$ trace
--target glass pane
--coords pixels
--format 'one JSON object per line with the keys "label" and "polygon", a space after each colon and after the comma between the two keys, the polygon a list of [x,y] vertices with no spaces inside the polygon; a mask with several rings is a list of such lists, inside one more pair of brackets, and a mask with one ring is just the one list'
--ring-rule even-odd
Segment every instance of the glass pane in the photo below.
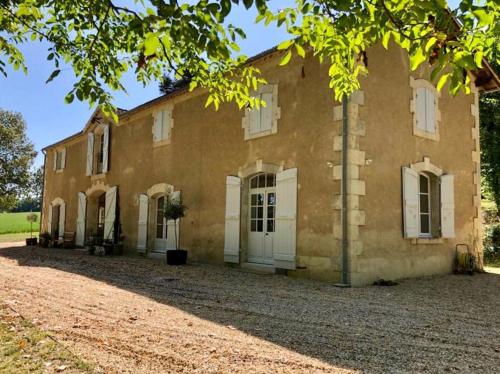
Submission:
{"label": "glass pane", "polygon": [[258,177],[257,179],[257,177],[253,177],[251,180],[250,185],[251,188],[257,188]]}
{"label": "glass pane", "polygon": [[264,195],[262,194],[258,194],[257,197],[257,204],[255,205],[262,206],[264,205]]}
{"label": "glass pane", "polygon": [[267,232],[272,232],[276,231],[274,229],[274,220],[267,220]]}
{"label": "glass pane", "polygon": [[420,194],[420,212],[423,213],[429,213],[429,195],[425,194]]}
{"label": "glass pane", "polygon": [[156,238],[160,238],[161,239],[163,235],[163,226],[161,225],[157,225],[156,234]]}
{"label": "glass pane", "polygon": [[257,223],[257,231],[259,232],[263,232],[263,220],[258,220]]}
{"label": "glass pane", "polygon": [[257,225],[255,220],[251,220],[251,231],[254,232],[256,231]]}
{"label": "glass pane", "polygon": [[274,213],[275,215],[275,207],[268,207],[267,212],[267,218],[273,218],[275,217]]}
{"label": "glass pane", "polygon": [[273,174],[267,174],[267,187],[271,187],[275,186],[275,175]]}
{"label": "glass pane", "polygon": [[427,234],[430,233],[430,218],[428,214],[421,214],[420,218],[421,222],[421,233]]}
{"label": "glass pane", "polygon": [[253,206],[257,205],[257,196],[256,194],[252,194],[251,197],[251,205]]}
{"label": "glass pane", "polygon": [[420,176],[420,192],[423,193],[428,193],[428,180],[425,176],[421,175]]}
{"label": "glass pane", "polygon": [[158,197],[158,204],[157,206],[159,211],[160,209],[163,210],[164,206],[164,197],[160,197],[159,199]]}
{"label": "glass pane", "polygon": [[268,201],[267,202],[268,205],[275,205],[275,193],[269,193],[267,196]]}
{"label": "glass pane", "polygon": [[257,209],[256,207],[252,207],[251,210],[251,218],[257,218]]}
{"label": "glass pane", "polygon": [[263,218],[263,207],[258,207],[257,210],[257,218]]}
{"label": "glass pane", "polygon": [[260,174],[258,177],[259,181],[258,183],[258,187],[261,188],[265,187],[265,182],[266,184],[265,178],[266,180],[265,175],[266,174]]}

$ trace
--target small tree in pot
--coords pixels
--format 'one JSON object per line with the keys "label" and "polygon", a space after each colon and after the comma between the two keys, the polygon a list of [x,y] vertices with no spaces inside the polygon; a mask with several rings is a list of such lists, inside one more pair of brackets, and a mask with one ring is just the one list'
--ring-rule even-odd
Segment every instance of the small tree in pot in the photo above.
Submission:
{"label": "small tree in pot", "polygon": [[165,207],[164,211],[164,215],[167,220],[174,220],[175,249],[176,250],[167,250],[167,264],[172,265],[181,265],[186,263],[187,259],[187,251],[179,248],[180,237],[177,237],[177,221],[184,216],[186,208],[180,200],[171,200],[169,199]]}

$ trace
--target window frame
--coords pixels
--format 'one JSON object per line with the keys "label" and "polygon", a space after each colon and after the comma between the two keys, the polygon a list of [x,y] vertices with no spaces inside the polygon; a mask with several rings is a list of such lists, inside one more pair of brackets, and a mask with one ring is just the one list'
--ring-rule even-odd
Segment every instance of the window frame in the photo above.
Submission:
{"label": "window frame", "polygon": [[55,152],[54,156],[55,158],[55,171],[57,172],[61,172],[64,168],[62,163],[63,159],[63,157],[64,149],[57,149]]}
{"label": "window frame", "polygon": [[[432,213],[432,198],[431,181],[430,177],[424,173],[419,173],[419,186],[418,193],[419,197],[418,201],[419,223],[419,237],[426,238],[432,238],[432,218],[433,220]],[[427,214],[428,218],[428,232],[422,232],[422,216]],[[422,212],[421,201],[421,196],[426,194],[427,198],[427,212]],[[422,192],[421,177],[425,178],[427,186],[427,192]]]}
{"label": "window frame", "polygon": [[[173,105],[168,105],[157,109],[153,114],[152,136],[153,146],[155,147],[170,144],[172,135],[172,129],[174,128],[173,109]],[[155,139],[156,121],[160,112],[162,117],[161,126],[161,136],[159,139]],[[168,119],[168,122],[165,120]]]}
{"label": "window frame", "polygon": [[[430,140],[439,141],[439,127],[441,119],[441,113],[439,109],[439,105],[440,93],[432,83],[424,79],[416,79],[410,76],[410,86],[412,90],[412,96],[410,102],[410,112],[412,113],[413,129],[413,134],[416,136],[422,137]],[[428,131],[428,125],[425,126],[425,130],[419,127],[417,122],[418,116],[417,109],[417,94],[420,89],[425,89],[426,95],[429,93],[433,94],[435,102],[434,111],[434,132]],[[424,114],[425,118],[427,118],[427,110]]]}

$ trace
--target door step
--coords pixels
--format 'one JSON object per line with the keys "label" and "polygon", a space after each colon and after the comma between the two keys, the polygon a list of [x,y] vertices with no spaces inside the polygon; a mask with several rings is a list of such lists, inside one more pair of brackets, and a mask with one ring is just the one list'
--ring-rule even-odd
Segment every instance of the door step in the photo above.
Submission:
{"label": "door step", "polygon": [[275,267],[272,265],[265,264],[251,263],[246,262],[241,264],[241,270],[257,274],[274,274],[275,272]]}

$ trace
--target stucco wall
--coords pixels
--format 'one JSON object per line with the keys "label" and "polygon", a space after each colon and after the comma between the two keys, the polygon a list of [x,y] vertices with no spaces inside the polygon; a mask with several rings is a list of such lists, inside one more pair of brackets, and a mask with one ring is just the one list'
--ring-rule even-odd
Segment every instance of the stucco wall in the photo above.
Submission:
{"label": "stucco wall", "polygon": [[[181,245],[188,249],[191,260],[223,264],[226,175],[238,175],[239,169],[255,164],[257,160],[287,168],[298,167],[297,264],[302,268],[289,274],[335,280],[338,276],[339,251],[333,239],[333,184],[332,171],[327,162],[333,158],[333,137],[338,133],[333,121],[333,96],[328,87],[327,67],[312,59],[293,61],[286,69],[277,67],[279,59],[272,58],[256,63],[271,84],[277,84],[281,118],[278,122],[278,134],[245,141],[242,125],[243,111],[238,111],[235,104],[223,105],[218,112],[203,107],[207,96],[192,94],[176,99],[173,112],[174,126],[170,144],[153,148],[152,132],[153,114],[161,105],[149,108],[121,121],[111,129],[109,173],[104,178],[94,182],[110,186],[118,185],[119,193],[120,216],[127,251],[135,252],[137,238],[138,196],[156,183],[167,183],[182,191],[183,201],[188,208],[187,213],[181,224]],[[82,136],[76,143],[67,147],[67,165],[63,173],[55,174],[49,166],[46,177],[46,203],[57,196],[67,201],[66,229],[76,230],[77,191],[85,191],[92,185],[91,178],[85,175],[86,136]],[[50,149],[47,165],[52,165]],[[155,235],[150,231],[147,236],[151,238]]]}
{"label": "stucco wall", "polygon": [[[366,213],[366,221],[360,232],[363,248],[352,258],[352,284],[368,284],[379,278],[392,279],[450,272],[452,268],[455,243],[465,243],[473,246],[474,189],[473,174],[475,169],[471,155],[475,145],[471,135],[474,119],[471,114],[471,106],[474,102],[474,96],[462,94],[451,98],[444,87],[437,105],[442,114],[439,126],[439,142],[413,135],[413,121],[410,106],[411,95],[410,76],[429,79],[429,71],[425,67],[416,72],[410,72],[408,60],[404,52],[394,47],[388,53],[381,47],[369,51],[369,63],[370,75],[362,81],[365,101],[358,114],[365,124],[366,136],[360,139],[360,149],[364,151],[367,163],[360,171],[360,178],[365,181],[366,195],[361,198],[361,205]],[[423,161],[423,157],[429,157],[432,164],[442,169],[444,173],[455,175],[455,239],[442,239],[440,244],[412,244],[412,239],[403,239],[402,186],[401,167]]]}

